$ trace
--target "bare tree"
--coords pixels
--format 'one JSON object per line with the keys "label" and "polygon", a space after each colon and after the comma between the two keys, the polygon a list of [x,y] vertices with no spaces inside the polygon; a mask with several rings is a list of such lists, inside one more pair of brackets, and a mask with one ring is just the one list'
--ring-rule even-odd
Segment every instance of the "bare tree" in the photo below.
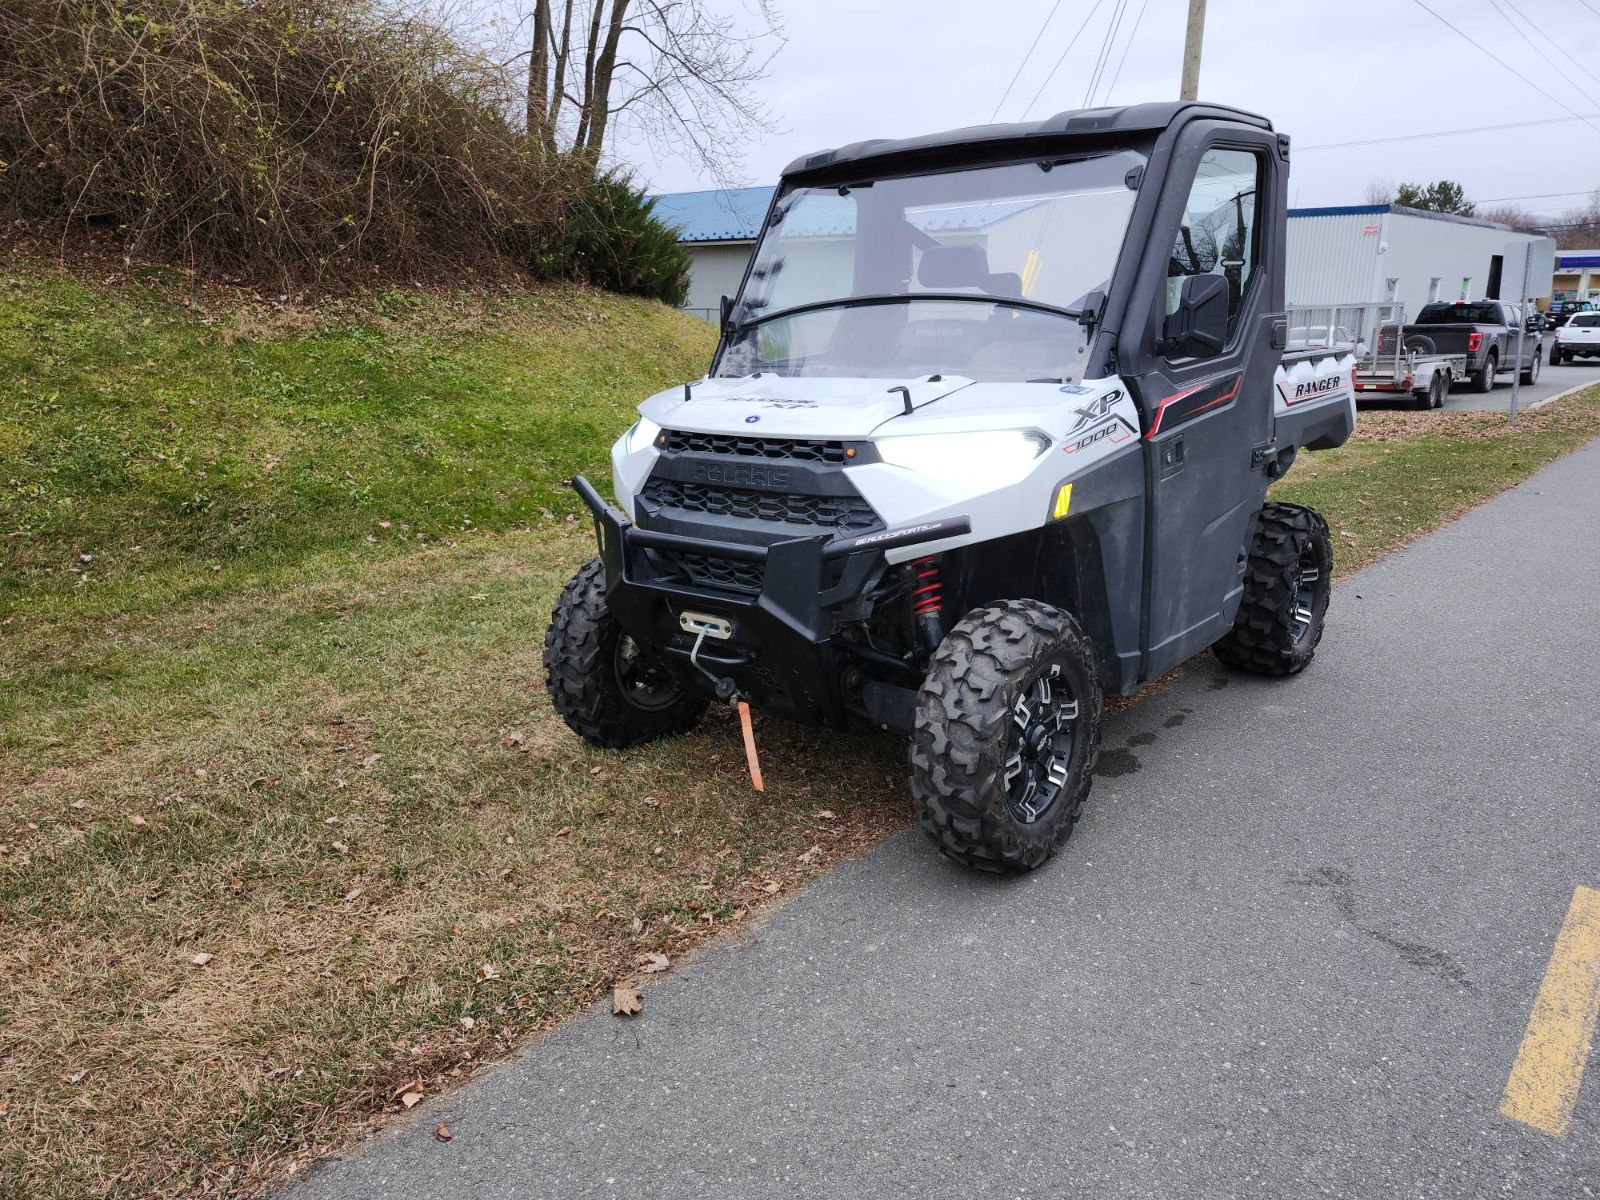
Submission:
{"label": "bare tree", "polygon": [[1532,233],[1541,233],[1554,222],[1545,218],[1541,218],[1525,207],[1515,204],[1503,204],[1489,209],[1477,209],[1474,215],[1478,218],[1508,226],[1521,232]]}
{"label": "bare tree", "polygon": [[1600,189],[1597,189],[1582,207],[1568,210],[1555,225],[1554,232],[1558,247],[1565,249],[1586,249],[1600,246]]}
{"label": "bare tree", "polygon": [[1381,179],[1370,182],[1366,187],[1365,196],[1366,203],[1376,205],[1392,203],[1394,198],[1394,186],[1390,181]]}
{"label": "bare tree", "polygon": [[752,92],[782,41],[782,28],[773,0],[754,0],[755,31],[745,31],[736,17],[713,11],[708,0],[533,0],[526,98],[527,132],[551,153],[571,153],[599,164],[621,123],[629,123],[660,149],[690,156],[721,180],[742,159],[742,148],[755,134],[772,129],[770,116]]}

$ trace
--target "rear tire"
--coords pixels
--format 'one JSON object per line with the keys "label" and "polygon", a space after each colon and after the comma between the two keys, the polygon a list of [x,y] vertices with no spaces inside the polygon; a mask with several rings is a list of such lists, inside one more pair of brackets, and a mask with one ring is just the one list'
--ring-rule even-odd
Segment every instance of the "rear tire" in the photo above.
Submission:
{"label": "rear tire", "polygon": [[547,690],[558,713],[572,730],[597,747],[621,749],[686,731],[696,723],[708,706],[707,698],[683,688],[665,669],[650,662],[605,606],[605,565],[597,558],[584,565],[566,585],[552,613],[543,654]]}
{"label": "rear tire", "polygon": [[1324,630],[1325,613],[1330,599],[1333,560],[1331,540],[1326,522],[1315,510],[1295,504],[1267,503],[1261,512],[1246,569],[1243,598],[1232,630],[1212,647],[1217,657],[1227,666],[1263,675],[1286,676],[1302,671],[1311,661]]}
{"label": "rear tire", "polygon": [[1540,372],[1541,356],[1535,353],[1521,373],[1521,382],[1525,385],[1532,385],[1536,383]]}
{"label": "rear tire", "polygon": [[1487,357],[1483,370],[1471,373],[1472,390],[1480,395],[1491,392],[1495,385],[1495,378],[1498,367],[1497,357],[1492,353]]}
{"label": "rear tire", "polygon": [[1437,371],[1431,376],[1427,388],[1414,394],[1414,402],[1416,409],[1427,410],[1442,408],[1444,401],[1444,393],[1447,388],[1447,382],[1443,371]]}
{"label": "rear tire", "polygon": [[1058,608],[1030,599],[996,603],[968,613],[941,642],[918,696],[910,753],[911,787],[920,824],[944,854],[973,868],[991,872],[1022,872],[1041,866],[1069,837],[1090,788],[1100,743],[1103,699],[1092,646],[1074,618]]}

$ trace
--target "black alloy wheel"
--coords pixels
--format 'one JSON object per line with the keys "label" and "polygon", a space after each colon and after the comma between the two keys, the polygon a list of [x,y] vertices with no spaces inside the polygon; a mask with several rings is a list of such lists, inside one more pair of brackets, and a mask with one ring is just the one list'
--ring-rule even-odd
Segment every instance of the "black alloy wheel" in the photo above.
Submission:
{"label": "black alloy wheel", "polygon": [[1024,686],[1012,707],[1011,756],[1006,760],[1004,778],[1007,805],[1014,818],[1027,825],[1042,819],[1062,796],[1070,780],[1080,707],[1058,661],[1041,668],[1033,682]]}

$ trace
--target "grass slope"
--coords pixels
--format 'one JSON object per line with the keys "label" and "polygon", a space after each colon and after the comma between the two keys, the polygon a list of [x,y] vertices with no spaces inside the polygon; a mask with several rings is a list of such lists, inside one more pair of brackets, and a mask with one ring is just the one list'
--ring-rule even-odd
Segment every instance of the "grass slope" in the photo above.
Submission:
{"label": "grass slope", "polygon": [[703,371],[713,343],[709,328],[658,305],[577,288],[554,288],[486,302],[397,292],[321,317],[264,306],[205,316],[148,288],[93,289],[61,273],[30,272],[0,277],[0,517],[6,568],[0,579],[0,620],[23,602],[58,612],[124,611],[132,604],[229,593],[243,582],[294,567],[303,556],[335,547],[402,547],[467,531],[537,525],[578,508],[562,481],[574,471],[606,474],[610,444],[644,394]]}
{"label": "grass slope", "polygon": [[[638,396],[700,369],[707,331],[661,310],[583,293],[543,293],[486,306],[400,296],[299,331],[286,316],[241,341],[180,306],[135,291],[98,292],[44,274],[6,283],[0,352],[27,384],[2,401],[9,560],[0,650],[0,1196],[139,1196],[252,1191],[414,1091],[427,1097],[598,995],[654,952],[674,957],[907,819],[902,747],[891,737],[829,735],[762,723],[766,796],[748,791],[736,723],[719,709],[689,738],[621,755],[591,751],[566,732],[544,701],[538,657],[545,614],[562,582],[592,548],[558,483],[571,470],[603,468],[604,447]],[[1302,461],[1279,491],[1325,505],[1340,535],[1341,565],[1372,559],[1600,431],[1600,389],[1529,416],[1514,435],[1491,419],[1373,414],[1352,447]]]}

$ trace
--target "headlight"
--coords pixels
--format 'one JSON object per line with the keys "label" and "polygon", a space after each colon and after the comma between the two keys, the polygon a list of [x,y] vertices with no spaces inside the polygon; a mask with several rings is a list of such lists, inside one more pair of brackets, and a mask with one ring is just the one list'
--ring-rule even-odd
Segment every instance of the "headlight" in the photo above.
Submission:
{"label": "headlight", "polygon": [[636,453],[652,445],[661,431],[661,427],[650,419],[642,417],[625,434],[625,447],[628,453]]}
{"label": "headlight", "polygon": [[886,463],[946,480],[1012,481],[1025,475],[1035,460],[1050,448],[1050,439],[1042,433],[1030,429],[986,432],[914,435],[880,438],[876,443],[880,456]]}

